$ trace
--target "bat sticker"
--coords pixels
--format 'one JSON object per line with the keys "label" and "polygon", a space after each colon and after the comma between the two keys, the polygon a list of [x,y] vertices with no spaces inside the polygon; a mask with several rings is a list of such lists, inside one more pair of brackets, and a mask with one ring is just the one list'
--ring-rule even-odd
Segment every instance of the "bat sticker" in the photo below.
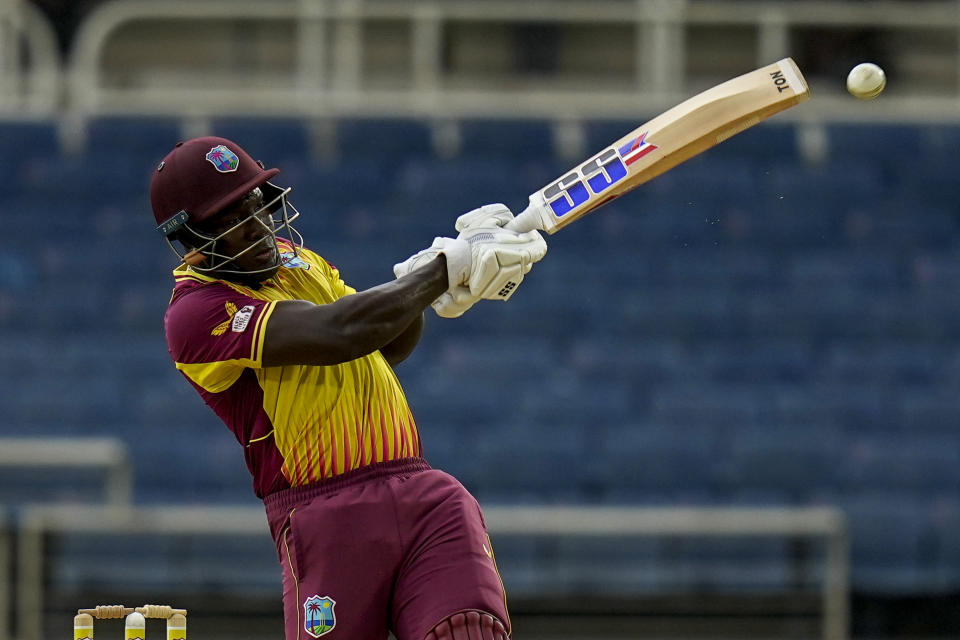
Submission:
{"label": "bat sticker", "polygon": [[[589,200],[590,193],[599,194],[628,175],[627,166],[658,147],[645,140],[647,133],[645,132],[618,148],[610,147],[584,164],[577,170],[568,174],[543,190],[543,198],[557,217],[563,216]],[[584,183],[584,179],[589,187],[589,192]]]}

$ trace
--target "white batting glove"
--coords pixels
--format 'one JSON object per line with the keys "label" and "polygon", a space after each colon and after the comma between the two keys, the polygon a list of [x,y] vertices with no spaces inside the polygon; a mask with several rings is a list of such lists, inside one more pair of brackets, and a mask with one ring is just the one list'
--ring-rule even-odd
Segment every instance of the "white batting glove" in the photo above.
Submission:
{"label": "white batting glove", "polygon": [[496,226],[478,226],[462,230],[458,237],[470,243],[473,255],[468,284],[471,294],[483,299],[506,300],[510,298],[522,281],[524,276],[532,268],[532,264],[542,259],[547,251],[546,243],[537,231],[519,233]]}
{"label": "white batting glove", "polygon": [[453,287],[443,294],[435,301],[431,305],[439,317],[454,318],[461,316],[475,304],[480,298],[471,294],[469,288],[462,285]]}
{"label": "white batting glove", "polygon": [[514,214],[504,204],[498,203],[485,205],[472,210],[458,217],[455,224],[455,229],[459,232],[476,227],[488,227],[492,226],[503,227],[514,219]]}
{"label": "white batting glove", "polygon": [[436,237],[430,247],[420,251],[401,263],[395,264],[393,268],[395,276],[399,278],[421,268],[434,260],[441,254],[445,254],[448,276],[448,284],[451,288],[468,282],[471,270],[472,256],[472,248],[469,243],[461,239],[455,239],[443,237]]}
{"label": "white batting glove", "polygon": [[[499,203],[492,203],[472,210],[458,217],[455,227],[458,232],[491,226],[504,227],[513,220],[515,216],[506,205]],[[528,273],[532,266],[532,262],[524,265],[524,274]]]}
{"label": "white batting glove", "polygon": [[497,203],[478,208],[459,216],[455,226],[461,235],[456,239],[436,237],[431,247],[415,254],[403,262],[394,265],[394,274],[398,278],[426,265],[442,253],[446,255],[449,289],[431,305],[439,316],[447,318],[459,317],[482,298],[508,300],[535,263],[544,257],[547,247],[539,233],[532,231],[521,234],[502,228],[515,217],[505,205]]}
{"label": "white batting glove", "polygon": [[420,268],[433,261],[442,253],[446,255],[448,271],[449,289],[436,300],[431,305],[439,316],[446,318],[456,318],[463,314],[478,301],[479,297],[473,296],[466,284],[469,280],[470,264],[473,257],[472,250],[469,243],[463,240],[437,237],[430,247],[415,254],[403,262],[394,265],[393,269],[395,276],[399,278]]}
{"label": "white batting glove", "polygon": [[[455,228],[459,233],[472,227],[488,227],[492,226],[503,227],[513,219],[514,215],[506,206],[500,203],[495,203],[482,206],[459,216],[456,221]],[[454,318],[462,315],[481,299],[479,296],[473,295],[468,287],[464,285],[453,287],[431,305],[439,316],[447,318]]]}

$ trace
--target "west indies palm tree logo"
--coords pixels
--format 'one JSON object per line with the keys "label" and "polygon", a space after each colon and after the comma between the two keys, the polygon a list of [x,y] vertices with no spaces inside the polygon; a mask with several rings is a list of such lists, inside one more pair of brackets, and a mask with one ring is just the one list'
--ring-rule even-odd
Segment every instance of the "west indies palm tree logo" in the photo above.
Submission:
{"label": "west indies palm tree logo", "polygon": [[301,258],[291,249],[287,248],[283,245],[280,245],[281,249],[279,253],[280,259],[283,266],[290,269],[295,268],[300,268],[306,270],[310,270],[310,264],[305,261]]}
{"label": "west indies palm tree logo", "polygon": [[239,164],[239,160],[238,156],[224,145],[219,145],[214,147],[206,154],[205,158],[212,163],[218,172],[225,173],[236,171]]}
{"label": "west indies palm tree logo", "polygon": [[331,597],[314,595],[304,602],[304,628],[310,636],[317,638],[333,630],[336,624],[336,620],[334,609],[336,603]]}

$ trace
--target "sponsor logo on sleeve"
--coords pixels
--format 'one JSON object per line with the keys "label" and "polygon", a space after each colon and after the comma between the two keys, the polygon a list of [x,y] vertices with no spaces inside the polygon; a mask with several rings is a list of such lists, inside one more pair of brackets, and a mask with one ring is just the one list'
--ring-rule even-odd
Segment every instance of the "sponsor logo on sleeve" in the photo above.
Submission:
{"label": "sponsor logo on sleeve", "polygon": [[247,305],[242,308],[233,316],[231,328],[233,332],[240,333],[246,330],[254,311],[254,307],[251,305]]}

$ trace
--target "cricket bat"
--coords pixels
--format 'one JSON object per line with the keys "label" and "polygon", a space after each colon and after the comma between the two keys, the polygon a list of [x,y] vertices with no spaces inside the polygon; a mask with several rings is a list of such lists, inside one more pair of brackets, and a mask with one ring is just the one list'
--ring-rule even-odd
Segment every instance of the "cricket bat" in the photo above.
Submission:
{"label": "cricket bat", "polygon": [[506,227],[519,232],[537,229],[551,234],[621,195],[669,170],[692,157],[773,115],[809,98],[809,89],[799,69],[791,58],[784,59],[727,81],[690,98],[632,131],[546,187],[530,195],[528,206]]}

